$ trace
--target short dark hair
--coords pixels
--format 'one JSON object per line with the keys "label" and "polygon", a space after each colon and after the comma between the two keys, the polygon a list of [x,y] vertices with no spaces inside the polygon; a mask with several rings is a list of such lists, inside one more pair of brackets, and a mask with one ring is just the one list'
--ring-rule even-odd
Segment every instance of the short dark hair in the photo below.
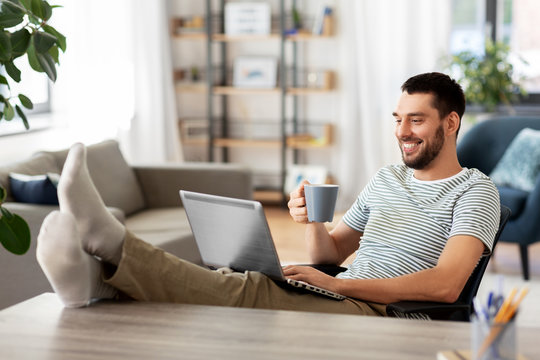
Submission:
{"label": "short dark hair", "polygon": [[441,119],[447,116],[453,111],[457,113],[460,119],[460,126],[462,117],[465,111],[466,103],[464,94],[460,85],[446,74],[434,72],[416,75],[405,81],[401,87],[402,92],[407,92],[408,94],[421,93],[431,93],[434,97],[433,107],[438,110]]}

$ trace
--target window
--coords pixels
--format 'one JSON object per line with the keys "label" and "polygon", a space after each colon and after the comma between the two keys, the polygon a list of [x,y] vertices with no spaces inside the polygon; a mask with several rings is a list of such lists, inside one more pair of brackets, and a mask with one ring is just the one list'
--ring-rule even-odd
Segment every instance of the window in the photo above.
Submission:
{"label": "window", "polygon": [[[35,115],[47,113],[51,111],[50,93],[50,81],[44,73],[38,73],[31,69],[26,56],[15,59],[15,64],[22,72],[21,80],[18,84],[8,76],[4,74],[8,79],[11,89],[11,95],[23,94],[30,98],[34,106],[32,110],[22,108],[29,121],[30,125],[30,130],[37,130],[50,126],[50,118],[38,116]],[[11,121],[5,121],[3,118],[0,124],[0,136],[23,133],[27,131],[21,119],[17,116]]]}
{"label": "window", "polygon": [[30,114],[41,113],[50,111],[50,87],[48,77],[43,73],[38,73],[31,69],[25,56],[15,60],[15,64],[21,71],[22,74],[20,83],[11,82],[11,91],[16,94],[22,93],[27,96],[32,100],[34,107],[31,111],[26,109],[25,114]]}
{"label": "window", "polygon": [[[502,41],[510,45],[516,75],[522,75],[527,79],[522,83],[529,96],[523,99],[522,103],[529,103],[540,104],[540,33],[537,29],[534,17],[540,13],[540,1],[536,0],[453,0],[453,14],[450,47],[451,54],[466,50],[477,52],[482,52],[486,35],[495,40]],[[524,65],[518,58],[525,60],[529,65]]]}

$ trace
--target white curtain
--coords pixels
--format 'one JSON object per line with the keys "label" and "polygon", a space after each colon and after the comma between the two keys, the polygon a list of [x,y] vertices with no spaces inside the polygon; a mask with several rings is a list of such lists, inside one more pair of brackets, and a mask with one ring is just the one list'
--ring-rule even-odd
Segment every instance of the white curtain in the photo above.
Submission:
{"label": "white curtain", "polygon": [[170,56],[166,0],[145,1],[141,0],[90,0],[66,2],[63,7],[55,10],[53,25],[67,37],[67,52],[61,56],[61,64],[58,70],[58,80],[54,86],[53,109],[57,122],[68,130],[68,136],[75,141],[92,143],[111,138],[119,139],[125,157],[131,162],[158,162],[183,160],[178,137],[177,121]]}
{"label": "white curtain", "polygon": [[401,162],[401,156],[393,134],[394,124],[392,115],[400,93],[400,86],[408,77],[425,72],[436,71],[439,58],[447,53],[451,16],[451,7],[450,0],[381,0],[373,1],[365,0],[353,1],[341,0],[338,9],[338,18],[341,47],[341,112],[337,145],[337,174],[341,187],[338,207],[343,210],[349,207],[366,184],[379,168],[388,164]]}
{"label": "white curtain", "polygon": [[152,162],[175,161],[183,160],[180,143],[175,98],[168,20],[168,8],[166,0],[132,0],[128,2],[132,7],[133,17],[133,27],[135,78],[135,114],[129,131],[125,131],[121,137],[125,142],[131,156],[139,162]]}

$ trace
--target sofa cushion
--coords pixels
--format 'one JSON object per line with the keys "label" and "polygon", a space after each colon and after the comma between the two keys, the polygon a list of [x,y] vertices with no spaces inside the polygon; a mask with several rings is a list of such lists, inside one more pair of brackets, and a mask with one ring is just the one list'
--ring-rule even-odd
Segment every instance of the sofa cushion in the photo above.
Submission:
{"label": "sofa cushion", "polygon": [[489,175],[495,184],[501,186],[507,186],[526,191],[532,191],[535,186],[536,180],[540,173],[540,131],[535,130],[528,128],[524,128],[514,138],[493,170]]}
{"label": "sofa cushion", "polygon": [[6,165],[0,167],[0,184],[7,190],[6,202],[10,202],[14,201],[14,197],[12,196],[9,178],[9,173],[16,173],[28,175],[41,175],[49,173],[60,173],[60,168],[57,164],[54,157],[49,154],[41,153],[33,156],[27,160]]}
{"label": "sofa cushion", "polygon": [[[87,163],[90,174],[93,181],[105,204],[110,207],[116,207],[122,209],[127,216],[144,208],[145,204],[143,194],[135,174],[124,158],[120,150],[118,142],[113,140],[108,140],[87,147]],[[67,156],[69,150],[54,152],[49,152],[56,160],[59,167],[62,168]]]}
{"label": "sofa cushion", "polygon": [[528,197],[530,193],[526,191],[521,190],[508,187],[497,186],[500,196],[500,202],[511,210],[511,214],[510,218],[515,218],[519,216],[523,210],[525,204]]}
{"label": "sofa cushion", "polygon": [[159,208],[144,210],[133,215],[127,218],[125,224],[127,229],[143,240],[176,256],[197,264],[201,264],[202,262],[198,248],[193,237],[186,213],[182,207],[179,206],[175,207]]}
{"label": "sofa cushion", "polygon": [[33,176],[14,173],[10,173],[9,176],[11,192],[16,202],[50,205],[58,205],[57,187],[59,175],[50,173],[45,175],[37,175]]}

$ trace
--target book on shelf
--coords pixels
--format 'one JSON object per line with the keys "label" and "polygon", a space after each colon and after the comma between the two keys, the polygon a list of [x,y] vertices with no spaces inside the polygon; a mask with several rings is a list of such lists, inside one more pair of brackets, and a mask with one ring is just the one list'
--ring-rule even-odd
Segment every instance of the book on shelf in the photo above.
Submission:
{"label": "book on shelf", "polygon": [[331,31],[330,26],[330,18],[332,14],[332,8],[325,5],[321,9],[316,15],[313,26],[312,31],[312,35],[329,35]]}

